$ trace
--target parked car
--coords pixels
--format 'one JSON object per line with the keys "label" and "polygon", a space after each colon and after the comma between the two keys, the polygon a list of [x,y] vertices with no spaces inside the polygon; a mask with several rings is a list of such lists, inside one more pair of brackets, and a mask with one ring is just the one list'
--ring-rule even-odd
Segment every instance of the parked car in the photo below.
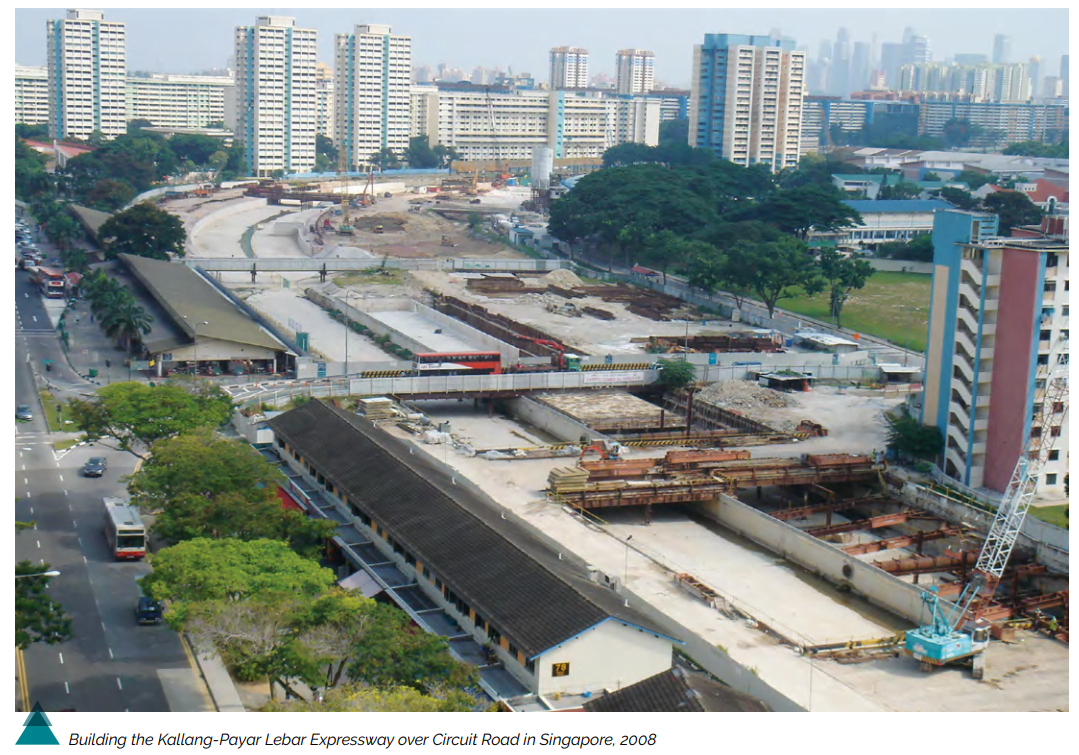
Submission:
{"label": "parked car", "polygon": [[141,625],[150,624],[159,624],[163,619],[163,607],[160,602],[146,596],[140,596],[135,607],[135,614],[136,622]]}
{"label": "parked car", "polygon": [[83,475],[87,477],[102,477],[104,472],[107,468],[107,460],[103,457],[91,457],[84,465],[82,469]]}
{"label": "parked car", "polygon": [[33,413],[29,405],[17,405],[15,415],[17,421],[23,421],[27,422],[33,420]]}

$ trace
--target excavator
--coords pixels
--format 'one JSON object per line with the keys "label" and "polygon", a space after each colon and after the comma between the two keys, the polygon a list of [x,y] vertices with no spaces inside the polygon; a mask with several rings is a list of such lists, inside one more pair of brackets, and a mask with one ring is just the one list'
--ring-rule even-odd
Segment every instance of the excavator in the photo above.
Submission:
{"label": "excavator", "polygon": [[556,341],[525,336],[518,336],[523,339],[541,345],[547,346],[557,351],[557,366],[560,371],[572,371],[577,372],[581,371],[581,358],[578,354],[566,353],[564,345]]}
{"label": "excavator", "polygon": [[597,453],[601,460],[618,460],[624,455],[627,449],[625,446],[613,441],[605,439],[599,440],[593,440],[585,435],[580,436],[581,452],[579,461],[583,461],[588,453]]}

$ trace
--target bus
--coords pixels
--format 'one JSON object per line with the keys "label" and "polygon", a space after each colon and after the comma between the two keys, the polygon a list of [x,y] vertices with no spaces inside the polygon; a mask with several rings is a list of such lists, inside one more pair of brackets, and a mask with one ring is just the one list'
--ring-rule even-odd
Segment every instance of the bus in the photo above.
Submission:
{"label": "bus", "polygon": [[110,549],[117,559],[142,559],[146,553],[146,529],[136,508],[122,499],[114,498],[105,498],[104,534]]}
{"label": "bus", "polygon": [[501,374],[502,370],[500,352],[439,352],[435,353],[423,353],[414,355],[415,366],[420,376],[435,375],[468,375]]}
{"label": "bus", "polygon": [[64,298],[66,290],[66,280],[63,271],[45,267],[38,267],[36,271],[32,274],[32,279],[42,294],[47,298]]}

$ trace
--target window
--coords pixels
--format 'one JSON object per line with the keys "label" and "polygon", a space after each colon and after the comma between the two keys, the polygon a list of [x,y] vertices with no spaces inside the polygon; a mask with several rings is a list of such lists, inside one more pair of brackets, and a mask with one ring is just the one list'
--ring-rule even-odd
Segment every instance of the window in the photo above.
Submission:
{"label": "window", "polygon": [[1050,436],[1055,438],[1060,436],[1061,432],[1061,426],[1052,426],[1050,429]]}
{"label": "window", "polygon": [[1057,482],[1058,475],[1054,473],[1050,474],[1047,474],[1045,481],[1047,485],[1055,485]]}
{"label": "window", "polygon": [[1059,450],[1053,450],[1049,452],[1048,459],[1050,461],[1055,461],[1059,460]]}

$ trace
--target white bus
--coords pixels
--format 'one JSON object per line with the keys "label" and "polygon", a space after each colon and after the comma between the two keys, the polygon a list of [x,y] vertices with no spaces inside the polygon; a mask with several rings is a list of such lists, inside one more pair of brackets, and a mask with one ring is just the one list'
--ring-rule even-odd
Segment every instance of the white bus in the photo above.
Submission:
{"label": "white bus", "polygon": [[146,552],[146,529],[136,508],[128,504],[125,500],[117,498],[105,498],[104,534],[110,548],[116,559],[142,559]]}

